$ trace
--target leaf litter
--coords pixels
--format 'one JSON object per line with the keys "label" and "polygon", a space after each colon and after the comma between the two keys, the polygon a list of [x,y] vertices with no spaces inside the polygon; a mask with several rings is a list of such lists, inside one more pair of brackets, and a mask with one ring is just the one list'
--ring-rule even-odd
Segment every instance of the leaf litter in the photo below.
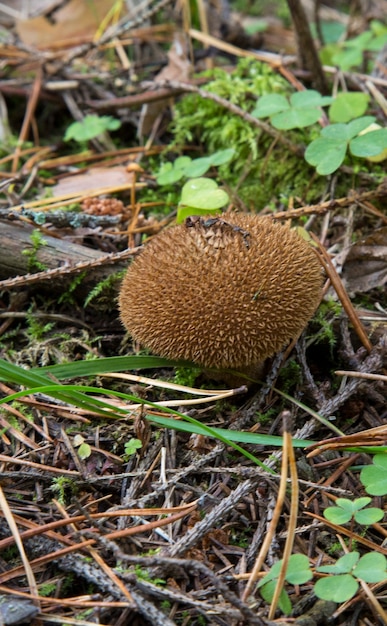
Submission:
{"label": "leaf litter", "polygon": [[[169,116],[189,86],[205,101],[207,87],[194,77],[197,71],[250,55],[270,62],[291,84],[300,86],[295,56],[285,61],[281,55],[285,40],[288,55],[296,54],[294,33],[268,17],[268,29],[255,38],[243,31],[243,18],[213,8],[186,37],[184,17],[166,1],[129,9],[125,2],[72,0],[64,3],[30,3],[30,16],[16,3],[0,11],[7,44],[2,44],[1,90],[4,145],[0,161],[2,253],[12,260],[23,232],[30,259],[43,263],[40,239],[29,241],[34,230],[49,239],[53,251],[45,269],[4,270],[0,277],[1,394],[4,398],[26,387],[43,388],[1,406],[1,429],[0,614],[5,625],[15,623],[14,610],[25,611],[19,619],[80,624],[221,624],[265,624],[276,615],[274,600],[263,600],[255,587],[275,562],[289,596],[294,624],[301,623],[314,604],[302,604],[314,587],[309,577],[296,589],[283,564],[290,555],[307,555],[311,565],[331,566],[355,540],[363,556],[369,549],[385,554],[383,521],[368,528],[329,525],[322,512],[338,498],[364,498],[360,472],[371,466],[374,506],[383,506],[379,486],[384,482],[372,465],[373,452],[386,453],[386,241],[385,186],[372,169],[352,177],[355,189],[336,195],[333,180],[328,194],[316,194],[311,203],[298,196],[283,204],[280,189],[257,210],[307,226],[327,253],[324,266],[334,288],[320,307],[327,317],[316,315],[296,345],[267,364],[263,380],[257,385],[226,390],[205,373],[195,372],[183,366],[145,355],[124,336],[116,308],[119,262],[137,255],[141,245],[175,220],[177,202],[158,198],[155,180],[161,154],[170,154]],[[347,606],[326,602],[313,622],[317,625],[328,614],[339,624],[350,623],[354,608],[367,620],[371,611],[383,619],[383,580],[372,585],[371,595],[356,595]],[[95,113],[115,117],[123,126],[72,144],[72,150],[62,141],[69,125]],[[110,362],[108,370],[72,371],[55,392],[55,371],[44,373],[43,366],[103,363],[105,358],[126,358],[126,364]],[[80,210],[95,217],[120,216],[118,221],[75,224],[71,212]],[[146,378],[121,379],[116,372],[145,369]],[[248,458],[227,440],[228,431],[247,450]],[[385,93],[386,82],[379,78],[370,93]],[[292,444],[291,437],[313,443],[309,450]],[[361,75],[356,71],[345,76],[351,89]],[[194,156],[207,156],[203,145],[191,145]],[[231,197],[235,208],[246,208],[237,192]],[[206,404],[194,405],[196,390],[205,395]],[[50,220],[50,211],[62,210],[63,221]],[[278,134],[271,128],[271,140],[282,148]],[[173,419],[181,419],[182,430],[170,428]],[[215,44],[223,59],[207,54]],[[112,267],[102,278],[96,269]],[[124,140],[117,149],[115,132]],[[83,306],[92,289],[96,296]],[[152,83],[139,84],[138,75]],[[120,392],[139,400],[122,399]]]}

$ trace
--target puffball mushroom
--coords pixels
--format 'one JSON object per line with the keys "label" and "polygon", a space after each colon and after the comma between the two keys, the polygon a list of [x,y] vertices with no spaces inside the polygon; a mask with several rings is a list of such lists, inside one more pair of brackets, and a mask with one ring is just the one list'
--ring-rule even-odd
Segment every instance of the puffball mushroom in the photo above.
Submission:
{"label": "puffball mushroom", "polygon": [[252,214],[226,213],[219,217],[209,216],[188,218],[185,223],[167,229],[152,239],[141,254],[131,264],[122,284],[119,299],[121,320],[133,338],[156,354],[167,358],[190,361],[206,368],[241,369],[260,363],[280,350],[291,340],[297,337],[313,314],[321,298],[322,272],[318,259],[308,243],[294,231],[273,221],[270,217],[262,217]]}

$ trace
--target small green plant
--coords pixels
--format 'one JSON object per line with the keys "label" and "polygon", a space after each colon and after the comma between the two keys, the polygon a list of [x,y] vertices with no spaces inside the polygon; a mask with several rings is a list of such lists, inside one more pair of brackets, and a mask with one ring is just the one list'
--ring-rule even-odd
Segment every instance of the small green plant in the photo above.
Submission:
{"label": "small green plant", "polygon": [[83,144],[97,137],[107,131],[112,131],[120,129],[121,124],[120,120],[116,119],[111,116],[86,115],[82,121],[73,122],[67,129],[64,136],[64,141],[74,140],[79,143]]}
{"label": "small green plant", "polygon": [[263,95],[258,101],[252,115],[258,118],[264,118],[269,117],[272,125],[279,130],[300,129],[315,124],[322,117],[322,107],[330,105],[329,112],[329,118],[332,123],[321,130],[320,136],[312,141],[307,147],[305,154],[305,160],[310,164],[316,167],[317,172],[322,175],[329,175],[338,169],[343,162],[349,150],[351,155],[376,161],[386,159],[387,141],[387,130],[376,126],[374,116],[363,116],[367,109],[369,98],[368,94],[348,92],[341,93],[335,98],[324,96],[314,90],[306,90],[292,94],[289,99],[281,94],[275,93]]}
{"label": "small green plant", "polygon": [[51,489],[55,494],[58,500],[62,504],[66,504],[67,496],[70,495],[70,497],[76,493],[78,488],[74,480],[65,476],[60,476],[53,479]]}
{"label": "small green plant", "polygon": [[383,581],[387,579],[387,560],[385,556],[376,552],[370,552],[360,557],[359,553],[355,551],[346,554],[340,558],[332,565],[321,566],[316,568],[316,572],[329,574],[329,576],[319,579],[314,586],[314,593],[321,599],[341,603],[345,602],[352,598],[357,592],[359,588],[359,580],[369,583],[375,583]]}
{"label": "small green plant", "polygon": [[346,123],[354,119],[362,116],[366,111],[370,99],[368,94],[361,92],[342,92],[335,97],[328,111],[329,118],[332,123]]}
{"label": "small green plant", "polygon": [[[314,577],[309,565],[309,560],[307,556],[300,554],[295,554],[290,556],[288,563],[285,579],[286,582],[293,585],[299,585],[304,584]],[[284,561],[280,560],[272,566],[267,575],[257,584],[261,595],[264,600],[270,603],[272,602],[279,575]],[[288,595],[285,589],[282,589],[280,596],[278,605],[280,609],[285,615],[289,615],[293,609]]]}
{"label": "small green plant", "polygon": [[181,199],[178,207],[177,218],[177,223],[180,223],[189,216],[196,215],[206,215],[210,214],[215,215],[221,212],[221,208],[229,201],[229,196],[225,191],[219,188],[217,184],[213,179],[204,178],[190,179],[182,188]]}
{"label": "small green plant", "polygon": [[47,267],[37,259],[37,254],[41,247],[43,247],[47,243],[39,230],[35,229],[30,235],[30,239],[32,244],[32,248],[23,250],[22,254],[27,257],[28,261],[27,264],[27,268],[29,272],[36,272],[43,271],[47,269]]}
{"label": "small green plant", "polygon": [[218,151],[209,156],[192,159],[188,156],[179,156],[173,163],[169,162],[163,164],[158,172],[156,180],[159,185],[170,185],[176,183],[184,177],[191,178],[197,178],[203,176],[212,167],[216,167],[230,162],[235,154],[235,150],[231,148]]}
{"label": "small green plant", "polygon": [[86,275],[86,272],[81,272],[73,278],[69,284],[64,292],[59,296],[58,301],[59,304],[65,304],[63,303],[74,304],[75,303],[74,293],[79,285],[81,284]]}
{"label": "small green plant", "polygon": [[39,596],[44,597],[48,597],[50,596],[56,591],[57,587],[57,583],[45,583],[40,586],[39,591]]}
{"label": "small green plant", "polygon": [[312,343],[316,343],[327,342],[332,350],[337,341],[337,335],[334,329],[333,323],[340,315],[342,311],[341,304],[328,296],[326,300],[321,303],[314,316],[313,321],[316,324],[321,327],[307,339]]}
{"label": "small green plant", "polygon": [[200,375],[201,369],[196,367],[177,367],[175,370],[174,379],[174,383],[180,385],[190,387],[194,387],[196,378]]}
{"label": "small green plant", "polygon": [[30,339],[34,341],[39,342],[43,341],[47,334],[54,328],[55,324],[51,322],[44,323],[32,313],[27,313],[27,334]]}
{"label": "small green plant", "polygon": [[142,448],[142,443],[139,439],[133,438],[131,439],[125,443],[124,448],[125,452],[122,456],[122,457],[124,461],[128,461],[136,452],[138,450]]}
{"label": "small green plant", "polygon": [[90,291],[83,304],[85,309],[96,298],[99,309],[106,306],[110,311],[112,300],[115,296],[117,285],[122,279],[126,271],[124,270],[111,275],[97,283],[95,287]]}
{"label": "small green plant", "polygon": [[338,66],[342,71],[347,71],[354,67],[359,66],[363,63],[365,53],[376,52],[382,49],[386,42],[387,30],[386,25],[377,20],[370,21],[370,28],[357,36],[349,39],[324,46],[321,52],[321,57],[324,64]]}
{"label": "small green plant", "polygon": [[334,524],[343,525],[354,519],[358,523],[364,525],[370,525],[376,523],[382,519],[385,513],[380,508],[374,507],[364,508],[371,502],[371,498],[367,497],[361,497],[352,501],[345,498],[337,498],[335,506],[327,507],[324,511],[324,517]]}
{"label": "small green plant", "polygon": [[166,583],[167,582],[163,579],[159,578],[152,578],[148,570],[143,568],[139,565],[135,565],[134,569],[136,577],[139,579],[144,580],[148,582],[150,582],[156,585],[165,585]]}
{"label": "small green plant", "polygon": [[382,496],[387,494],[387,455],[382,453],[378,454],[375,454],[373,458],[373,464],[363,468],[360,475],[360,479],[364,486],[367,493],[377,496]]}
{"label": "small green plant", "polygon": [[377,129],[370,132],[365,132],[375,121],[374,116],[366,116],[353,120],[347,124],[341,123],[332,124],[323,128],[320,137],[311,142],[308,146],[305,153],[305,158],[307,162],[316,167],[317,172],[321,175],[327,175],[331,174],[339,168],[343,162],[349,149],[350,153],[355,157],[370,158],[382,155],[387,146],[387,129]]}
{"label": "small green plant", "polygon": [[81,460],[85,460],[91,456],[91,449],[90,445],[86,443],[82,435],[78,434],[74,436],[73,443],[74,447],[77,448],[77,453]]}
{"label": "small green plant", "polygon": [[256,108],[252,111],[252,115],[258,118],[263,118],[270,117],[270,121],[273,126],[280,130],[287,130],[306,127],[315,123],[322,117],[322,107],[332,104],[333,98],[328,96],[323,96],[318,92],[314,90],[305,90],[299,92],[293,93],[288,100],[284,95],[276,93],[264,95],[258,100]]}

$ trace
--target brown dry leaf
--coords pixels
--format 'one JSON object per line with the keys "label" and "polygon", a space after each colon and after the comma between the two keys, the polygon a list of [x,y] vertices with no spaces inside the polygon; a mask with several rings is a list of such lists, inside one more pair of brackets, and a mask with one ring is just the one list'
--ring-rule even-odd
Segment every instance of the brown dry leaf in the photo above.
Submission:
{"label": "brown dry leaf", "polygon": [[356,243],[351,247],[344,263],[342,276],[346,287],[350,293],[361,292],[366,292],[376,287],[381,287],[387,283],[387,226],[377,230],[366,238]]}
{"label": "brown dry leaf", "polygon": [[74,193],[74,195],[88,191],[108,188],[113,187],[119,187],[123,185],[128,185],[134,183],[134,172],[129,172],[123,165],[110,168],[106,167],[98,167],[92,168],[82,173],[62,178],[52,189],[54,197]]}
{"label": "brown dry leaf", "polygon": [[71,0],[52,13],[49,20],[43,15],[34,18],[16,21],[16,30],[22,42],[27,45],[39,48],[60,47],[66,47],[83,42],[91,41],[104,18],[115,3],[115,0],[94,0],[90,2],[83,0]]}
{"label": "brown dry leaf", "polygon": [[[188,82],[192,69],[192,65],[187,55],[187,40],[185,35],[181,33],[175,33],[174,42],[168,53],[168,63],[157,75],[153,81],[177,80],[181,82]],[[149,135],[159,114],[163,112],[168,103],[173,100],[170,98],[166,98],[153,103],[142,105],[138,135],[141,137]]]}

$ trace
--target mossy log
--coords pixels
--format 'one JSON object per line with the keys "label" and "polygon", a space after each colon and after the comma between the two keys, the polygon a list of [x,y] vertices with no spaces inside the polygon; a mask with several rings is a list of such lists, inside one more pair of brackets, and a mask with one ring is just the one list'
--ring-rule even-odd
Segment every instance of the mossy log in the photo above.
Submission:
{"label": "mossy log", "polygon": [[[68,240],[54,237],[41,232],[41,239],[37,244],[37,239],[32,235],[37,229],[28,224],[0,220],[0,281],[9,281],[14,277],[24,276],[24,280],[15,282],[15,287],[22,287],[26,285],[45,282],[49,283],[50,290],[63,287],[64,283],[71,281],[78,271],[85,271],[85,276],[80,287],[85,293],[99,282],[127,267],[125,260],[118,259],[116,263],[106,263],[106,254],[83,245],[76,244]],[[50,270],[45,278],[43,271]],[[74,271],[73,267],[80,265],[79,269]],[[0,284],[0,289],[9,286]],[[39,272],[39,276],[35,276],[35,272]],[[86,266],[91,263],[90,269]]]}

